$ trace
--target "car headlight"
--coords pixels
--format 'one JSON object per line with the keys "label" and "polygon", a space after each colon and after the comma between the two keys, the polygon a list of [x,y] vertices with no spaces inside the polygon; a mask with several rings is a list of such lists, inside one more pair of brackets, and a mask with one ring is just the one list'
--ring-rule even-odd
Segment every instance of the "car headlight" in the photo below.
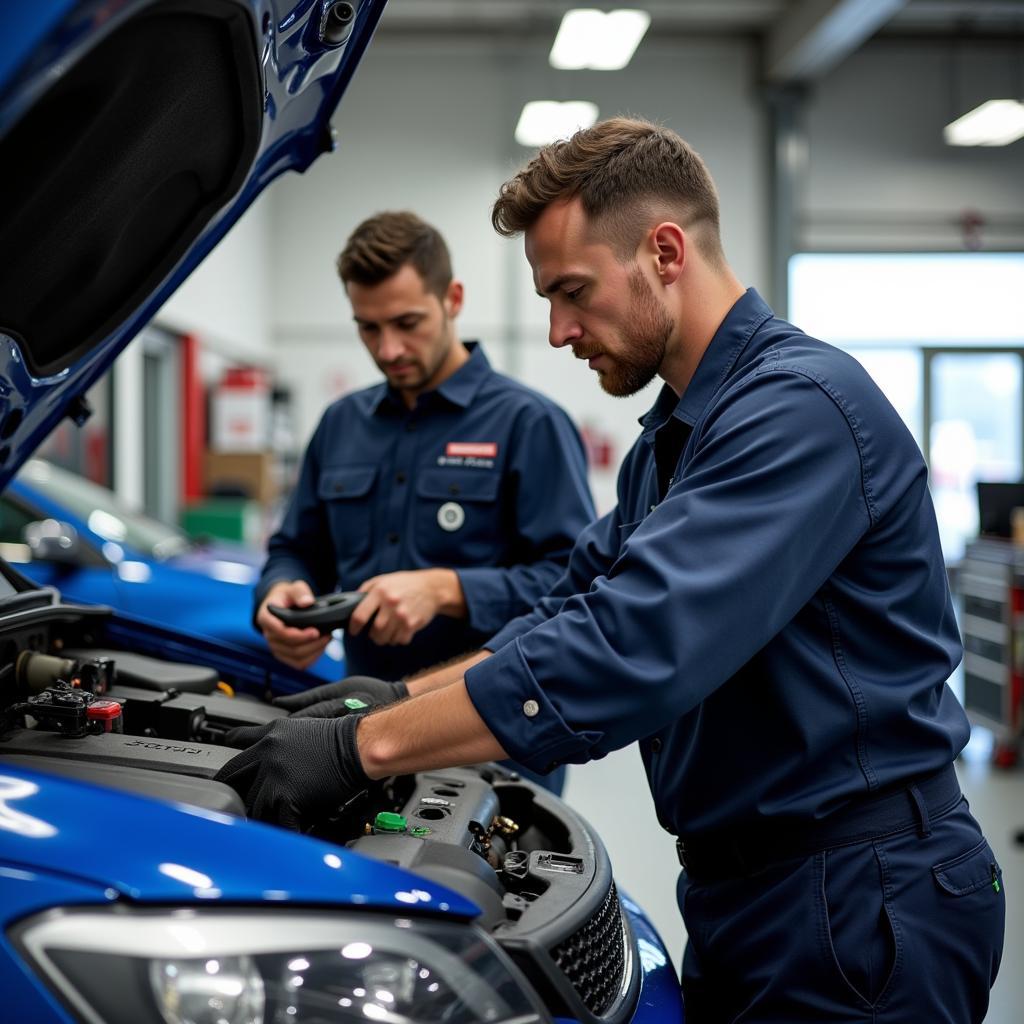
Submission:
{"label": "car headlight", "polygon": [[130,1020],[142,1024],[341,1024],[354,1021],[390,1024],[443,1021],[447,1024],[524,1024],[551,1019],[493,939],[474,926],[443,921],[354,914],[251,911],[132,911],[68,910],[33,919],[19,929],[15,942],[64,1000],[90,1024]]}

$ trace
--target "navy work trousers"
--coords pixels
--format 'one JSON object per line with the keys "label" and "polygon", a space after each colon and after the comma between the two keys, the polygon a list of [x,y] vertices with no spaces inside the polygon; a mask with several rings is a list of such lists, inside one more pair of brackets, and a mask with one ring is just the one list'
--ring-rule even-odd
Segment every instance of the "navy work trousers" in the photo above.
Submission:
{"label": "navy work trousers", "polygon": [[703,882],[680,875],[678,900],[689,937],[683,963],[682,983],[687,1024],[795,1024],[799,1022],[868,1024],[975,1024],[983,1019],[1002,953],[1005,909],[1001,870],[963,799],[950,812],[890,836],[820,851],[810,856],[772,864],[747,877]]}

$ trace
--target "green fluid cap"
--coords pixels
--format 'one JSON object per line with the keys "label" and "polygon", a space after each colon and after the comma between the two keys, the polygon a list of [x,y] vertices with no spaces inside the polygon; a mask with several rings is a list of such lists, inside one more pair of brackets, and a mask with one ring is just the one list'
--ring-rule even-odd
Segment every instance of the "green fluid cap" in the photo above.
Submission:
{"label": "green fluid cap", "polygon": [[380,831],[389,832],[402,832],[406,830],[407,826],[407,820],[403,815],[391,812],[379,812],[374,819],[374,828]]}

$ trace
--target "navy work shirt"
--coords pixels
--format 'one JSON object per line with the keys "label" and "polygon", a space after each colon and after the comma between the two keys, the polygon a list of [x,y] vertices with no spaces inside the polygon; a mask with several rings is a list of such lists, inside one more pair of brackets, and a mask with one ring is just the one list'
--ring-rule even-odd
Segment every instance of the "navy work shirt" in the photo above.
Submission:
{"label": "navy work shirt", "polygon": [[553,594],[486,644],[495,654],[466,673],[470,698],[510,756],[537,770],[559,762],[584,762],[639,739],[659,818],[670,831],[691,837],[752,823],[783,825],[827,816],[853,797],[950,764],[969,736],[965,714],[944,682],[962,655],[921,453],[898,415],[856,360],[776,318],[755,291],[747,291],[724,319],[681,398],[664,387],[619,475],[618,507],[583,533]]}
{"label": "navy work shirt", "polygon": [[304,578],[316,594],[355,588],[371,576],[403,570],[448,567],[457,571],[466,600],[468,619],[438,615],[405,646],[379,646],[369,639],[369,628],[345,639],[347,673],[394,679],[480,647],[481,643],[547,593],[563,572],[576,537],[594,519],[581,438],[565,413],[550,400],[493,370],[479,345],[469,342],[470,359],[436,389],[420,395],[411,411],[386,382],[341,398],[326,410],[307,448],[298,483],[280,529],[269,541],[267,560],[255,595],[257,608],[274,582]]}

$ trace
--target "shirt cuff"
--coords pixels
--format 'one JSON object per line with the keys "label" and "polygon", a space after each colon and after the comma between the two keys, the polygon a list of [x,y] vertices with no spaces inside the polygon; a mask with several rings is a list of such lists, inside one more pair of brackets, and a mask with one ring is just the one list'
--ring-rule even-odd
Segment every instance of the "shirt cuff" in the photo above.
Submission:
{"label": "shirt cuff", "polygon": [[505,578],[505,570],[487,567],[455,568],[466,603],[468,625],[473,629],[485,634],[507,622],[513,611],[510,607],[507,584]]}
{"label": "shirt cuff", "polygon": [[491,657],[471,667],[464,676],[467,690],[476,710],[510,757],[531,770],[546,773],[565,763],[584,763],[595,756],[591,751],[605,735],[598,731],[573,731],[537,683],[517,641],[506,645]]}

